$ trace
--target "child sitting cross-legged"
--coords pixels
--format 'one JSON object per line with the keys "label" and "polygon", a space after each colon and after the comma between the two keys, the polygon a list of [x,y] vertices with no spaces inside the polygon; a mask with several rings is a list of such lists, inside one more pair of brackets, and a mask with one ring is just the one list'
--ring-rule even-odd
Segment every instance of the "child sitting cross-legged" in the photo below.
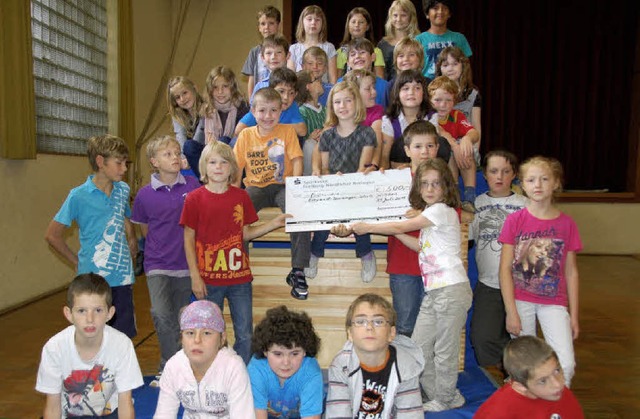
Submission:
{"label": "child sitting cross-legged", "polygon": [[315,331],[310,317],[304,312],[289,311],[285,305],[267,310],[264,318],[255,328],[252,346],[254,354],[248,366],[254,402],[256,418],[260,419],[275,418],[297,418],[320,419],[323,409],[323,382],[321,369],[316,358],[320,345],[320,339]]}
{"label": "child sitting cross-legged", "polygon": [[419,376],[425,363],[420,348],[408,337],[396,334],[395,322],[396,314],[389,302],[377,294],[368,293],[361,295],[353,301],[347,312],[346,323],[348,341],[332,362],[328,372],[329,384],[326,411],[326,418],[424,418],[419,385]]}

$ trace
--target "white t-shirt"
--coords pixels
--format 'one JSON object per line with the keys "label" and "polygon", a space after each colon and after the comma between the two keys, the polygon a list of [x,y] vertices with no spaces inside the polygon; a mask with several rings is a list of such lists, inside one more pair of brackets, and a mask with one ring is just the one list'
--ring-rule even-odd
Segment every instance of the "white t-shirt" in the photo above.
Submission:
{"label": "white t-shirt", "polygon": [[143,379],[132,342],[125,334],[106,325],[104,329],[104,335],[101,347],[94,359],[86,362],[80,358],[74,342],[75,326],[71,325],[52,337],[43,348],[37,377],[36,390],[44,394],[61,394],[62,417],[86,415],[103,415],[113,412],[118,406],[118,393],[129,391],[143,385]]}
{"label": "white t-shirt", "polygon": [[443,203],[437,203],[427,207],[422,213],[422,216],[428,219],[433,225],[421,230],[419,240],[420,246],[419,263],[423,281],[427,291],[469,281],[460,256],[461,236],[459,219],[456,210]]}
{"label": "white t-shirt", "polygon": [[508,215],[521,209],[526,206],[527,198],[522,195],[514,193],[508,197],[494,198],[485,193],[478,196],[475,201],[476,211],[474,219],[469,230],[469,239],[475,240],[475,257],[478,269],[479,281],[492,288],[499,289],[499,267],[502,244],[498,242],[498,238]]}

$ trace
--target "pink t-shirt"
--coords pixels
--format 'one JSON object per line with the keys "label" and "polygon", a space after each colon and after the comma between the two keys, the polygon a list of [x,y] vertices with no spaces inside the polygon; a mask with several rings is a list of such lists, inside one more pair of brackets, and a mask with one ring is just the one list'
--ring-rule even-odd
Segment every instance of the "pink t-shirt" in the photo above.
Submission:
{"label": "pink t-shirt", "polygon": [[381,120],[384,114],[384,108],[380,105],[376,104],[376,105],[366,109],[366,115],[365,120],[361,124],[365,126],[370,126],[377,120]]}
{"label": "pink t-shirt", "polygon": [[512,265],[515,299],[538,304],[559,305],[568,306],[566,279],[564,275],[567,252],[577,252],[583,249],[576,223],[563,212],[557,218],[550,220],[543,220],[535,217],[525,208],[509,215],[506,220],[498,240],[501,244],[514,245],[514,257]]}

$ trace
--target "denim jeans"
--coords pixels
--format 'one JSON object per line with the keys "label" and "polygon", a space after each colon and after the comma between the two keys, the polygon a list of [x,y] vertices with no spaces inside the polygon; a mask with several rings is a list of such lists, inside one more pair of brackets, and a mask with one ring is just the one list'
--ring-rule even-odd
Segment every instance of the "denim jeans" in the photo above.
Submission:
{"label": "denim jeans", "polygon": [[207,291],[206,299],[215,303],[224,311],[224,299],[226,298],[229,304],[230,312],[235,338],[235,342],[233,348],[240,357],[248,364],[251,357],[251,345],[253,325],[252,316],[252,286],[251,282],[241,284],[226,286],[218,286],[206,285]]}
{"label": "denim jeans", "polygon": [[411,337],[424,295],[424,284],[421,276],[417,276],[404,274],[389,274],[390,285],[393,301],[393,307],[397,314],[396,329],[398,333],[406,336]]}
{"label": "denim jeans", "polygon": [[159,342],[161,358],[159,371],[162,371],[166,363],[180,348],[180,339],[179,312],[181,308],[189,304],[191,292],[191,280],[189,276],[183,277],[175,277],[159,274],[155,275],[147,275],[147,283],[151,304],[151,313]]}
{"label": "denim jeans", "polygon": [[460,346],[460,335],[467,318],[467,313],[472,303],[472,293],[469,282],[467,281],[431,290],[426,293],[422,302],[412,338],[423,351],[425,359],[425,366],[420,378],[420,382],[422,389],[429,400],[436,400],[448,405],[456,395],[456,388],[458,377],[458,358]]}
{"label": "denim jeans", "polygon": [[202,152],[204,148],[204,144],[202,144],[194,140],[188,139],[186,140],[183,146],[183,152],[188,162],[191,169],[199,180],[201,175],[199,171],[199,160]]}
{"label": "denim jeans", "polygon": [[[311,241],[311,253],[317,257],[324,257],[325,249],[325,245],[330,233],[329,229],[321,231],[316,231],[313,233],[313,237]],[[360,235],[354,234],[355,238],[355,243],[356,257],[360,258],[366,255],[372,251],[370,234]]]}

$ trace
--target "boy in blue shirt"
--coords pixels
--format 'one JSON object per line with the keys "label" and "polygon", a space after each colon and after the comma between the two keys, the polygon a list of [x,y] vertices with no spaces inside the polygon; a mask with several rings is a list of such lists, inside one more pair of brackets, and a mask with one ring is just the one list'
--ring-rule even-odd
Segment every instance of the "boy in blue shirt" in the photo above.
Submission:
{"label": "boy in blue shirt", "polygon": [[462,33],[451,31],[447,29],[447,22],[451,16],[451,5],[449,0],[422,0],[423,11],[430,25],[428,30],[416,36],[416,40],[422,44],[424,49],[424,62],[423,75],[431,80],[435,78],[436,71],[435,66],[438,56],[445,47],[452,46],[458,46],[468,58],[473,54],[466,38]]}
{"label": "boy in blue shirt", "polygon": [[[367,70],[371,69],[376,59],[375,48],[373,44],[366,38],[358,38],[353,40],[347,45],[348,53],[347,61],[350,69],[353,70],[358,69]],[[386,108],[388,104],[387,87],[387,81],[380,77],[376,76],[375,84],[376,96],[375,103],[382,106],[384,108]],[[342,81],[345,77],[339,78],[338,82]]]}
{"label": "boy in blue shirt", "polygon": [[[136,335],[132,288],[135,278],[133,271],[132,260],[137,251],[137,244],[132,225],[129,220],[131,213],[129,202],[130,187],[122,180],[127,170],[128,147],[122,138],[107,134],[90,138],[87,145],[88,158],[94,173],[88,177],[85,183],[71,190],[64,203],[47,228],[45,239],[59,254],[76,268],[78,274],[93,272],[105,278],[112,289],[113,303],[116,313],[109,324],[131,338]],[[80,249],[77,254],[68,247],[63,232],[75,221],[79,229]]]}
{"label": "boy in blue shirt", "polygon": [[289,311],[285,305],[267,310],[265,317],[256,327],[253,335],[252,346],[253,356],[248,367],[257,418],[289,418],[320,419],[323,409],[323,381],[321,369],[316,358],[319,349],[320,339],[315,332],[311,319],[306,313]]}

